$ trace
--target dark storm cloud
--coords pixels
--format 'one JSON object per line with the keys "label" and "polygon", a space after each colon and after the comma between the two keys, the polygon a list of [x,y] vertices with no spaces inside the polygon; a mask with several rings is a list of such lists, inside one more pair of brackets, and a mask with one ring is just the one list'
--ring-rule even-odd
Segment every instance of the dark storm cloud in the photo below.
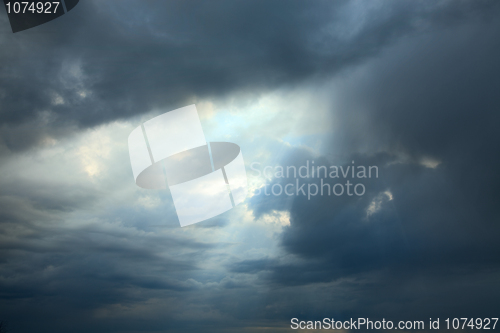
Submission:
{"label": "dark storm cloud", "polygon": [[[336,135],[335,142],[343,142],[337,149],[342,161],[356,160],[356,164],[380,166],[380,178],[368,182],[366,195],[361,198],[316,197],[309,201],[305,195],[291,198],[255,196],[250,204],[256,217],[276,210],[290,210],[290,224],[282,235],[282,245],[286,251],[299,257],[302,261],[282,263],[271,266],[264,260],[247,261],[235,264],[232,269],[241,272],[266,274],[267,278],[280,285],[306,285],[318,282],[326,283],[350,277],[358,280],[351,292],[363,302],[347,314],[403,317],[409,313],[415,317],[475,313],[482,316],[493,315],[492,309],[498,308],[500,261],[498,201],[500,133],[498,129],[500,104],[500,21],[496,18],[483,16],[453,29],[438,30],[399,43],[352,73],[336,93],[336,119],[344,125]],[[282,164],[301,165],[315,158],[305,151],[291,151],[294,160],[285,160]],[[371,200],[380,202],[380,209],[367,219],[366,212]],[[435,168],[424,165],[427,158],[441,163]],[[377,309],[391,303],[389,313]],[[384,193],[390,191],[393,201]],[[275,178],[270,184],[283,181]],[[333,159],[330,164],[339,163]]]}
{"label": "dark storm cloud", "polygon": [[0,89],[0,121],[3,141],[11,150],[27,147],[49,135],[58,136],[68,133],[70,124],[84,127],[145,112],[157,107],[175,108],[200,97],[224,95],[239,89],[257,92],[283,85],[294,84],[314,75],[328,75],[372,55],[404,34],[416,30],[428,29],[432,26],[454,24],[490,11],[494,2],[445,2],[435,6],[425,2],[374,3],[366,8],[356,3],[321,1],[311,3],[296,1],[251,1],[214,2],[152,1],[86,1],[66,15],[44,25],[16,34],[11,34],[5,14],[2,18]]}
{"label": "dark storm cloud", "polygon": [[[135,304],[158,298],[180,298],[179,293],[195,292],[199,285],[188,280],[200,271],[199,264],[205,256],[205,252],[213,248],[212,244],[195,241],[185,237],[158,232],[144,232],[138,228],[126,226],[129,221],[125,220],[122,224],[110,223],[104,218],[94,218],[95,222],[78,225],[77,218],[68,214],[60,214],[45,207],[34,207],[28,199],[1,196],[0,201],[0,264],[0,290],[2,319],[8,319],[12,331],[47,331],[57,329],[64,331],[87,331],[93,326],[92,319],[100,308],[117,306],[131,307]],[[158,217],[144,211],[139,215],[142,221],[152,220],[161,221]],[[137,211],[124,209],[121,214],[137,219]],[[162,210],[159,214],[165,216],[168,211]],[[118,213],[113,215],[114,220],[119,217]],[[116,324],[113,329],[118,329],[121,324]],[[80,322],[84,317],[88,323]]]}
{"label": "dark storm cloud", "polygon": [[[498,291],[497,284],[500,268],[500,248],[497,240],[500,233],[498,214],[478,210],[474,200],[467,193],[467,185],[455,183],[452,175],[453,169],[442,166],[432,169],[419,165],[405,163],[387,164],[388,156],[374,156],[367,158],[352,156],[359,164],[380,166],[380,178],[370,181],[362,181],[368,189],[363,197],[336,197],[332,196],[314,197],[309,201],[305,195],[291,198],[258,195],[252,198],[251,207],[257,216],[279,210],[288,210],[290,214],[290,226],[284,228],[280,243],[287,253],[296,256],[296,260],[263,258],[232,263],[230,271],[254,275],[280,287],[296,287],[335,282],[344,284],[342,293],[347,302],[358,304],[352,308],[339,306],[315,308],[310,315],[320,319],[337,309],[340,313],[337,317],[377,316],[401,320],[411,314],[412,318],[426,318],[430,316],[451,316],[455,313],[473,313],[478,316],[494,315],[493,309],[498,308]],[[276,317],[285,320],[290,317],[299,317],[302,306]],[[380,209],[369,215],[367,211],[373,201]],[[303,165],[312,156],[302,155],[304,160],[296,166]],[[385,191],[389,191],[394,199],[390,200]],[[332,297],[339,297],[339,292],[332,292]],[[316,179],[304,183],[319,183]],[[346,285],[344,279],[354,279]],[[291,152],[296,157],[300,152]],[[269,184],[279,183],[275,180]]]}
{"label": "dark storm cloud", "polygon": [[[194,97],[221,96],[239,89],[255,93],[317,76],[322,79],[341,72],[335,94],[335,118],[341,125],[333,143],[336,155],[318,158],[304,149],[288,148],[284,164],[303,165],[306,159],[328,164],[378,165],[380,177],[364,182],[367,190],[363,197],[253,197],[248,204],[257,219],[276,210],[290,212],[290,224],[278,238],[285,256],[247,259],[225,250],[233,245],[208,238],[206,243],[170,229],[177,223],[170,198],[160,195],[161,208],[154,210],[129,205],[129,198],[121,200],[105,196],[125,189],[112,183],[102,187],[76,184],[68,180],[52,186],[29,179],[18,183],[5,172],[1,184],[0,313],[13,323],[12,332],[224,331],[241,331],[243,326],[286,327],[291,317],[378,316],[412,320],[425,316],[490,316],[498,306],[499,253],[498,192],[500,162],[498,158],[499,62],[500,56],[499,1],[387,2],[369,10],[346,2],[168,2],[88,1],[80,3],[71,13],[35,29],[12,35],[3,14],[0,57],[0,115],[2,140],[11,150],[26,148],[48,136],[66,135],[73,130],[148,111],[154,107],[177,107]],[[211,235],[208,226],[225,227],[226,221],[212,221],[189,231]],[[435,169],[422,165],[425,158],[441,162]],[[381,208],[367,217],[367,210],[373,202]],[[97,206],[102,202],[110,208],[102,213]],[[100,193],[96,188],[111,188],[110,192]],[[210,260],[227,269],[211,266]]]}

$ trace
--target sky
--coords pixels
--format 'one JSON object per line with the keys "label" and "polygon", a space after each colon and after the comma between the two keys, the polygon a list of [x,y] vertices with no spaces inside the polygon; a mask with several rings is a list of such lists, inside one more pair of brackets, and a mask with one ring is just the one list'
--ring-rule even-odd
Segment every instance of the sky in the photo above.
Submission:
{"label": "sky", "polygon": [[[13,34],[4,7],[0,7],[0,317],[12,333],[124,332],[292,332],[290,319],[308,320],[364,318],[398,321],[456,318],[500,317],[500,216],[498,211],[500,176],[500,1],[355,1],[226,1],[82,0],[71,12],[45,24]],[[207,141],[228,141],[239,145],[246,165],[249,193],[244,202],[224,214],[181,229],[169,190],[146,190],[135,185],[126,142],[132,129],[155,116],[195,103]],[[296,169],[312,164],[330,169],[375,165],[378,177],[364,178],[346,176],[353,184],[363,184],[363,195],[306,195],[315,185],[345,183],[346,177],[281,177],[279,167]],[[297,182],[305,186],[306,194],[276,195],[270,192]]]}

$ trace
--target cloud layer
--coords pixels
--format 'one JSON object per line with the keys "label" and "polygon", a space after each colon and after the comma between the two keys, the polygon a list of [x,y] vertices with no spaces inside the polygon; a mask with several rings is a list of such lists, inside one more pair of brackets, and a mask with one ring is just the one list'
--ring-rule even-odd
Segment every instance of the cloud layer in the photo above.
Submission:
{"label": "cloud layer", "polygon": [[[24,32],[12,35],[5,13],[0,13],[0,247],[0,320],[6,320],[12,332],[237,332],[287,331],[292,317],[308,320],[362,316],[395,320],[426,320],[430,317],[494,317],[499,304],[498,175],[500,84],[500,3],[492,1],[389,2],[385,1],[245,2],[84,1],[62,18]],[[233,141],[240,146],[247,165],[251,194],[243,204],[219,217],[181,230],[169,191],[147,191],[134,186],[126,145],[128,133],[146,118],[196,102],[208,141]],[[362,180],[367,192],[362,196],[267,196],[257,189],[296,180],[258,176],[249,168],[254,161],[263,166],[303,166],[307,161],[322,165],[377,165],[380,177]],[[319,179],[299,179],[307,185]]]}

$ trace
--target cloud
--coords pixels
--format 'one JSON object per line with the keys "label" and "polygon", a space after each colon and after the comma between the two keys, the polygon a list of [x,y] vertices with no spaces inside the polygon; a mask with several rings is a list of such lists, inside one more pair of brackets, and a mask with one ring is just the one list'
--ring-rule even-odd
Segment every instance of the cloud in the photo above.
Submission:
{"label": "cloud", "polygon": [[[461,1],[419,2],[286,2],[196,2],[85,1],[65,16],[26,32],[0,34],[0,136],[0,311],[14,332],[100,332],[273,331],[286,330],[292,317],[311,319],[369,316],[411,320],[439,316],[494,316],[498,303],[498,173],[498,130],[499,84],[498,3]],[[378,165],[379,178],[363,180],[367,190],[363,196],[254,196],[226,214],[190,228],[180,229],[169,191],[147,191],[134,186],[126,144],[128,133],[146,118],[194,102],[201,104],[201,117],[208,139],[238,142],[248,164],[300,166],[313,159],[317,165]],[[248,169],[252,192],[264,185],[285,184],[287,179],[257,177]],[[5,15],[0,15],[0,26],[9,29]]]}
{"label": "cloud", "polygon": [[[500,198],[497,192],[499,160],[496,154],[498,138],[496,109],[500,106],[498,72],[499,43],[493,41],[498,37],[498,20],[482,16],[455,29],[446,29],[423,33],[411,39],[404,39],[343,76],[335,79],[332,118],[343,125],[333,136],[330,156],[316,156],[305,150],[287,148],[280,165],[305,165],[307,160],[330,165],[347,164],[353,159],[359,164],[380,166],[380,178],[368,181],[366,194],[362,198],[320,197],[308,200],[306,196],[276,197],[253,196],[250,207],[257,217],[274,210],[287,210],[290,215],[290,226],[285,227],[280,242],[287,253],[298,257],[296,261],[277,262],[271,267],[259,260],[235,263],[233,270],[262,275],[270,282],[283,286],[309,286],[324,283],[330,284],[350,277],[358,298],[370,306],[360,304],[347,314],[403,317],[409,313],[416,317],[451,315],[450,307],[460,312],[472,308],[479,313],[491,313],[490,309],[499,305],[495,297],[484,290],[495,290],[494,276],[498,276],[498,248],[495,235],[499,234],[497,203]],[[430,295],[420,297],[405,288],[421,289]],[[268,181],[269,187],[286,180],[274,178]],[[391,312],[378,311],[374,308],[386,304]],[[458,296],[451,291],[458,287],[466,296]],[[415,303],[407,304],[399,295],[404,295]]]}
{"label": "cloud", "polygon": [[[375,2],[369,7],[356,2],[317,2],[313,4],[293,1],[284,6],[280,1],[198,3],[117,1],[87,1],[63,17],[33,29],[16,34],[4,34],[0,41],[3,51],[0,58],[4,66],[0,73],[0,126],[4,143],[10,150],[19,150],[41,142],[45,137],[66,135],[68,126],[86,127],[147,112],[155,108],[173,109],[209,96],[225,96],[238,90],[256,94],[281,86],[298,84],[306,79],[331,75],[376,54],[403,35],[439,24],[454,24],[479,15],[493,5],[486,3],[443,3],[433,6],[421,2],[387,5],[383,2]],[[40,119],[30,126],[29,136],[23,125],[38,118],[40,114],[51,114],[48,123],[40,124]],[[4,31],[10,29],[4,17]]]}

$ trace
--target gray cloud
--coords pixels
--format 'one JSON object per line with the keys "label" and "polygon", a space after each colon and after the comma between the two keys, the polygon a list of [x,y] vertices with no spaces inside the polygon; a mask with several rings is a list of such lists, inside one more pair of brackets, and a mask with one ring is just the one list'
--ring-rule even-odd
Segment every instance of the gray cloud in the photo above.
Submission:
{"label": "gray cloud", "polygon": [[[293,85],[309,77],[329,75],[375,54],[398,38],[410,32],[464,21],[488,11],[494,5],[489,2],[447,2],[432,7],[426,2],[399,3],[388,6],[383,2],[376,2],[366,8],[350,2],[317,2],[313,4],[293,1],[284,6],[281,2],[265,1],[248,3],[243,1],[207,3],[159,2],[109,1],[105,3],[88,1],[79,5],[77,10],[42,26],[16,34],[3,33],[1,62],[5,65],[0,73],[0,118],[3,142],[12,150],[25,148],[49,136],[64,136],[69,125],[86,127],[119,118],[124,118],[160,107],[175,108],[200,97],[225,95],[238,90],[258,92],[284,85]],[[40,119],[26,131],[21,124],[31,121],[44,112],[47,124],[40,124]],[[3,18],[4,31],[11,29]]]}
{"label": "gray cloud", "polygon": [[[387,317],[387,313],[374,309],[381,304],[390,304],[393,316],[401,318],[410,313],[415,317],[450,316],[454,312],[473,312],[484,315],[498,306],[498,289],[495,282],[499,269],[499,250],[496,239],[500,232],[497,212],[499,159],[494,152],[498,150],[498,114],[494,111],[500,107],[498,58],[500,51],[498,41],[499,21],[482,16],[457,28],[424,33],[415,38],[405,40],[351,72],[335,93],[335,116],[344,126],[334,136],[333,144],[336,160],[316,159],[317,163],[333,164],[353,160],[360,165],[380,165],[380,179],[369,181],[364,199],[321,197],[310,201],[305,197],[283,198],[255,196],[251,203],[256,217],[274,210],[290,210],[290,224],[282,233],[282,245],[286,251],[300,257],[302,261],[273,264],[270,269],[267,261],[246,261],[236,264],[232,269],[252,274],[259,272],[278,285],[308,285],[319,282],[327,283],[349,277],[356,279],[356,294],[371,306],[361,305],[345,316],[373,314]],[[301,165],[316,158],[306,151],[288,151],[290,157],[282,162],[286,165]],[[372,200],[380,200],[381,209],[366,220],[366,209]],[[415,288],[429,294],[420,297],[404,288]],[[424,165],[427,157],[437,163],[435,168]],[[393,200],[379,194],[387,190],[392,194]],[[270,184],[283,181],[275,178]],[[411,304],[406,302],[422,299]]]}
{"label": "gray cloud", "polygon": [[[140,2],[135,1],[82,1],[73,11],[50,23],[13,35],[0,12],[0,137],[2,141],[0,168],[0,313],[14,332],[181,332],[262,331],[262,327],[287,328],[291,317],[307,318],[369,316],[411,320],[440,316],[495,316],[498,306],[499,236],[498,215],[498,145],[499,71],[499,3],[494,1],[388,2],[284,2]],[[253,197],[232,212],[188,229],[180,229],[168,192],[149,192],[134,188],[125,145],[128,128],[117,130],[109,142],[99,135],[92,140],[112,146],[109,156],[96,144],[78,141],[83,129],[99,130],[97,125],[136,116],[156,108],[170,109],[208,97],[232,97],[237,91],[255,97],[272,89],[300,88],[332,81],[332,140],[320,156],[310,148],[291,146],[273,138],[257,138],[251,143],[284,165],[302,165],[307,159],[325,165],[351,163],[380,166],[380,178],[365,181],[367,192],[363,197]],[[262,226],[263,220],[279,211],[289,214],[290,226]],[[378,207],[367,219],[367,210],[372,203]],[[50,141],[64,136],[66,143]],[[98,168],[85,171],[81,164]],[[285,181],[273,178],[269,184]]]}

